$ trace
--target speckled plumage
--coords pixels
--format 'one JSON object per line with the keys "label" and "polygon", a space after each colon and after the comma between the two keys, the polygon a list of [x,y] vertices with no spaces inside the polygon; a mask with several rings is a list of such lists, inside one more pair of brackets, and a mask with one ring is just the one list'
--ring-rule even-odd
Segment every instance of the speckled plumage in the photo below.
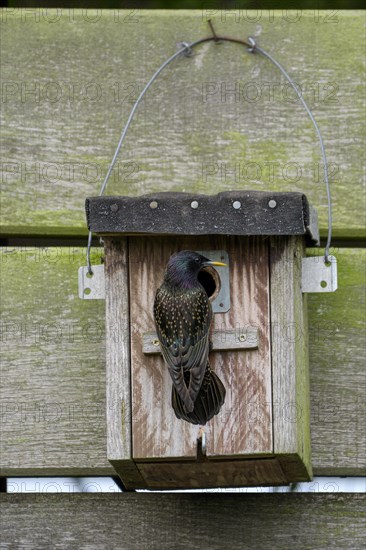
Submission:
{"label": "speckled plumage", "polygon": [[172,403],[176,416],[194,424],[204,424],[220,410],[225,398],[225,389],[216,374],[211,371],[208,363],[209,345],[209,331],[212,319],[212,308],[206,293],[197,278],[200,268],[214,263],[193,251],[181,251],[169,259],[162,286],[157,290],[154,305],[154,315],[157,333],[161,346],[163,356],[173,382]]}

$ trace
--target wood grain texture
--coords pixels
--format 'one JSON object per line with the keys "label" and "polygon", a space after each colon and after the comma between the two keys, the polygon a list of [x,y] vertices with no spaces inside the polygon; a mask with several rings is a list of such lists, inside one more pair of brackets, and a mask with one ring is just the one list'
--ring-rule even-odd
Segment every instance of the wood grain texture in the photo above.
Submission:
{"label": "wood grain texture", "polygon": [[[257,349],[259,344],[258,339],[258,331],[257,327],[247,327],[241,331],[237,329],[229,330],[210,330],[210,338],[211,346],[210,351],[240,350]],[[158,341],[156,332],[142,334],[142,338],[143,354],[154,354],[161,353],[160,345]]]}
{"label": "wood grain texture", "polygon": [[[334,207],[334,235],[342,239],[361,239],[365,232],[360,216],[354,216],[364,196],[362,172],[365,158],[364,109],[364,15],[360,12],[337,11],[333,16],[321,11],[300,12],[294,21],[279,11],[236,11],[231,15],[215,10],[205,11],[107,11],[85,13],[81,10],[51,12],[52,24],[47,15],[10,10],[1,13],[2,116],[2,231],[9,235],[86,235],[84,198],[97,194],[125,122],[139,92],[161,63],[174,53],[178,42],[195,40],[210,34],[206,18],[211,17],[218,33],[244,38],[253,35],[261,46],[276,57],[300,86],[321,129],[327,150]],[[326,195],[316,134],[306,114],[277,69],[261,57],[249,54],[239,45],[208,43],[196,48],[193,58],[182,57],[172,63],[150,89],[133,122],[117,166],[108,185],[108,194],[134,195],[160,191],[190,191],[196,193],[242,189],[304,192],[314,206],[319,207],[321,234],[326,230]]]}
{"label": "wood grain texture", "polygon": [[117,239],[105,238],[106,320],[106,417],[107,439],[107,455],[109,460],[118,470],[122,467],[124,471],[123,481],[126,487],[133,483],[138,483],[140,487],[145,487],[132,459],[132,426],[131,403],[131,377],[130,328],[130,317],[128,247],[128,242],[126,238]]}
{"label": "wood grain texture", "polygon": [[270,243],[271,285],[271,323],[272,363],[274,452],[283,456],[282,465],[290,481],[307,481],[311,479],[310,408],[308,346],[307,307],[306,295],[301,291],[301,262],[305,252],[305,246],[302,237],[289,236],[291,237],[272,237]]}
{"label": "wood grain texture", "polygon": [[213,367],[219,374],[227,390],[224,407],[221,414],[214,417],[206,433],[207,457],[238,455],[243,454],[265,454],[273,451],[272,420],[272,401],[270,356],[271,350],[269,320],[269,281],[268,258],[268,242],[266,238],[259,237],[245,238],[232,236],[228,238],[226,246],[230,259],[230,290],[232,299],[230,311],[226,314],[217,314],[215,321],[220,328],[225,329],[234,328],[243,329],[254,326],[258,328],[260,345],[257,350],[233,352],[218,352],[213,355]]}
{"label": "wood grain texture", "polygon": [[[0,452],[1,474],[9,476],[38,475],[112,475],[113,471],[107,460],[105,402],[105,304],[101,301],[87,301],[77,299],[77,268],[85,263],[85,248],[49,248],[1,249],[0,260],[2,288],[1,315],[2,360],[1,365],[1,428],[2,432]],[[360,249],[341,249],[337,252],[339,275],[339,289],[333,294],[308,295],[312,457],[314,475],[364,475],[366,463],[365,412],[365,320],[366,252]],[[101,251],[95,251],[93,262],[98,264]],[[319,254],[319,250],[310,250],[309,254]]]}
{"label": "wood grain texture", "polygon": [[272,453],[270,344],[269,339],[269,286],[267,241],[262,238],[214,237],[189,238],[185,237],[145,239],[130,237],[131,280],[130,285],[132,333],[132,345],[131,349],[132,365],[133,454],[135,459],[196,457],[199,428],[177,419],[174,415],[171,406],[171,379],[161,356],[145,355],[142,349],[142,335],[154,327],[153,306],[156,290],[161,284],[168,259],[177,249],[226,250],[229,255],[231,309],[226,314],[214,314],[213,328],[217,330],[239,329],[248,326],[258,327],[260,344],[257,350],[213,353],[210,357],[211,366],[221,379],[227,391],[225,402],[219,414],[205,426],[207,456],[252,455]]}
{"label": "wood grain texture", "polygon": [[[1,250],[1,344],[2,350],[1,373],[1,471],[6,474],[35,475],[88,475],[90,468],[98,475],[109,474],[111,470],[106,451],[105,351],[105,302],[78,299],[78,266],[85,265],[85,249],[71,248],[22,248]],[[101,250],[92,250],[92,263],[100,263]]]}
{"label": "wood grain texture", "polygon": [[105,269],[106,291],[106,340],[109,344],[106,349],[107,425],[107,451],[109,459],[130,459],[132,455],[131,442],[131,421],[129,410],[131,401],[130,388],[131,380],[130,361],[130,341],[128,267],[128,249],[127,238],[117,240],[105,239]]}
{"label": "wood grain texture", "polygon": [[[358,471],[360,475],[366,475],[366,369],[366,346],[365,342],[366,326],[366,250],[356,249],[344,250],[340,249],[337,254],[339,289],[333,294],[308,294],[309,339],[312,458],[314,472],[324,475],[333,475],[341,469],[347,475],[354,475]],[[317,250],[308,250],[309,255],[317,255]]]}
{"label": "wood grain texture", "polygon": [[364,511],[365,496],[357,494],[324,494],[277,494],[255,495],[202,494],[170,495],[147,494],[143,495],[130,494],[34,495],[1,495],[2,531],[2,543],[5,548],[26,548],[30,550],[46,550],[52,546],[61,549],[75,548],[133,550],[170,550],[174,548],[178,550],[210,548],[210,550],[259,548],[263,550],[282,550],[292,547],[307,550],[343,550],[363,548],[365,535]]}
{"label": "wood grain texture", "polygon": [[288,485],[288,480],[279,460],[275,458],[260,459],[236,460],[206,460],[194,462],[190,461],[168,462],[138,462],[138,468],[144,479],[148,480],[148,488],[153,489],[182,489],[244,487]]}

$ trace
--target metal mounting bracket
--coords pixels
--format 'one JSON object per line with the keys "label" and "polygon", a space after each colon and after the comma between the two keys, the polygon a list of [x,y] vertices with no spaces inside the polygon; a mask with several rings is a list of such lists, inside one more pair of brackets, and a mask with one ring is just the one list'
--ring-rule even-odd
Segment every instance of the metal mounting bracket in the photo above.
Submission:
{"label": "metal mounting bracket", "polygon": [[337,259],[333,256],[329,256],[329,262],[325,262],[324,256],[317,256],[313,257],[302,258],[302,293],[334,292],[338,288],[337,277]]}
{"label": "metal mounting bracket", "polygon": [[213,313],[225,313],[230,310],[230,288],[229,265],[229,256],[226,250],[200,250],[196,252],[208,258],[213,261],[220,261],[227,264],[227,266],[216,266],[213,268],[219,276],[220,282],[218,293],[211,298],[211,304]]}
{"label": "metal mounting bracket", "polygon": [[78,274],[78,278],[79,298],[84,299],[105,299],[105,282],[104,265],[102,264],[100,265],[94,265],[92,268],[93,273],[90,274],[87,266],[83,266],[79,267]]}

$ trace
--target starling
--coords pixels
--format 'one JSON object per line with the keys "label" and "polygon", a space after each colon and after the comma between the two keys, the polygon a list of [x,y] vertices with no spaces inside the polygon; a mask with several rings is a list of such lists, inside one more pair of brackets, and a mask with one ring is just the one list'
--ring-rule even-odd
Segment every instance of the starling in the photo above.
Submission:
{"label": "starling", "polygon": [[157,290],[154,305],[154,315],[157,333],[163,356],[173,382],[172,393],[172,405],[177,417],[191,423],[203,425],[219,412],[225,398],[226,391],[220,379],[210,368],[208,358],[210,348],[209,333],[212,317],[212,308],[206,292],[198,280],[198,273],[203,267],[211,265],[224,266],[224,263],[212,261],[195,252],[183,250],[171,256],[167,265],[162,286]]}

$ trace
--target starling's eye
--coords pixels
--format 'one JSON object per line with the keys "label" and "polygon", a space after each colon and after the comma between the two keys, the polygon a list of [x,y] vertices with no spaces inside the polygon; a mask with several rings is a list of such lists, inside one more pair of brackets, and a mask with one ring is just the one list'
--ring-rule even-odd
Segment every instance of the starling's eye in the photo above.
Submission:
{"label": "starling's eye", "polygon": [[196,257],[195,260],[196,263],[200,263],[200,258]]}

